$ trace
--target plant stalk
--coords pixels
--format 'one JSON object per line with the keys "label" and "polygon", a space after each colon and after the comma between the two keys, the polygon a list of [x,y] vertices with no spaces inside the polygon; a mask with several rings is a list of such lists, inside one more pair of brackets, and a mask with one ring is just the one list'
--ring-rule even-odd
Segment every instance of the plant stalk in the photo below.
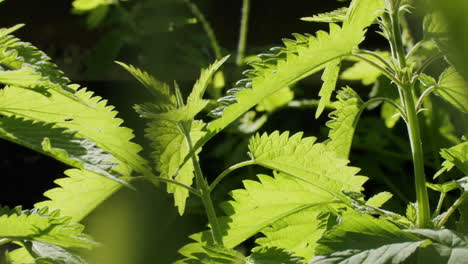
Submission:
{"label": "plant stalk", "polygon": [[426,228],[430,227],[431,219],[430,209],[424,169],[424,160],[419,121],[417,115],[414,91],[414,82],[411,82],[408,73],[405,69],[407,65],[404,46],[401,32],[400,21],[400,15],[399,11],[401,0],[395,0],[392,5],[390,14],[391,24],[391,37],[392,53],[398,64],[398,69],[394,69],[397,74],[399,93],[401,99],[406,113],[406,122],[411,148],[414,172],[417,203],[418,207],[417,228]]}
{"label": "plant stalk", "polygon": [[250,0],[243,0],[243,5],[241,15],[241,20],[240,33],[238,45],[238,51],[236,60],[236,64],[238,65],[242,65],[245,53],[245,49],[247,40],[248,22],[250,7]]}
{"label": "plant stalk", "polygon": [[187,142],[189,149],[193,154],[191,157],[192,162],[194,167],[194,171],[197,188],[201,196],[202,202],[204,206],[208,221],[211,227],[212,234],[214,243],[221,246],[223,245],[221,228],[218,220],[211,196],[210,192],[210,188],[206,180],[203,175],[199,162],[194,151],[192,152],[193,146],[190,136],[189,130],[183,125],[179,125],[180,129],[182,130]]}
{"label": "plant stalk", "polygon": [[210,192],[213,191],[213,190],[222,179],[233,171],[246,166],[253,165],[255,164],[255,161],[251,160],[247,161],[246,161],[239,163],[236,164],[223,171],[213,182],[210,186]]}
{"label": "plant stalk", "polygon": [[215,54],[216,59],[221,59],[222,55],[221,49],[214,32],[210,24],[205,17],[198,7],[198,6],[193,3],[189,0],[184,0],[184,1],[194,15],[195,15],[202,25],[204,30],[206,33],[210,41],[213,50]]}
{"label": "plant stalk", "polygon": [[417,202],[418,206],[418,219],[417,224],[418,228],[425,228],[429,227],[430,221],[430,212],[428,195],[426,186],[426,182],[424,168],[424,161],[423,152],[419,122],[415,106],[414,96],[412,91],[413,85],[401,87],[403,94],[404,105],[406,109],[407,123],[406,121],[411,146],[414,170]]}
{"label": "plant stalk", "polygon": [[468,199],[468,192],[465,191],[454,203],[448,210],[445,214],[443,218],[438,222],[437,226],[438,228],[442,228],[449,218],[455,211],[464,201],[467,197]]}

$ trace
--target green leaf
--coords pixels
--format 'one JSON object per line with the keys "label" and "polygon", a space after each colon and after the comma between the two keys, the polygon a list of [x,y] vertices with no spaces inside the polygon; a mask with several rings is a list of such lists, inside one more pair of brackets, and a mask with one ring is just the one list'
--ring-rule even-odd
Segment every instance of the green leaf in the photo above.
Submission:
{"label": "green leaf", "polygon": [[437,230],[423,229],[412,229],[406,231],[418,235],[431,240],[434,242],[429,249],[434,250],[437,254],[435,258],[432,254],[429,254],[423,251],[421,252],[422,258],[419,263],[443,263],[452,264],[465,263],[468,258],[468,236],[460,234],[448,229]]}
{"label": "green leaf", "polygon": [[293,91],[288,87],[279,90],[271,95],[267,97],[258,104],[256,108],[257,111],[263,111],[272,112],[277,109],[284,106],[294,99],[294,95]]}
{"label": "green leaf", "polygon": [[330,128],[329,135],[329,141],[326,142],[327,148],[336,152],[339,158],[348,158],[354,136],[354,133],[360,116],[363,103],[358,94],[350,88],[348,87],[340,91],[337,96],[338,101],[335,104],[336,110],[330,113],[331,120],[326,124]]}
{"label": "green leaf", "polygon": [[[366,62],[361,60],[359,60],[350,67],[345,70],[341,73],[340,78],[344,80],[355,81],[361,81],[363,85],[370,85],[376,82],[377,80],[382,74],[380,70]],[[378,60],[371,56],[363,55],[368,59],[381,66],[385,68],[385,66]],[[390,53],[386,51],[373,51],[380,55],[384,58],[390,58]]]}
{"label": "green leaf", "polygon": [[468,87],[465,82],[461,75],[456,71],[454,67],[450,67],[444,71],[439,78],[438,84],[435,91],[437,95],[441,96],[445,100],[464,113],[468,113]]}
{"label": "green leaf", "polygon": [[445,171],[449,171],[455,166],[461,171],[468,176],[468,141],[459,144],[448,149],[441,149],[440,155],[446,160],[442,164],[442,168],[439,172],[434,175],[434,178],[437,178],[441,173]]}
{"label": "green leaf", "polygon": [[68,248],[83,248],[90,249],[96,246],[97,244],[91,240],[89,236],[82,234],[84,227],[78,224],[70,222],[70,218],[60,216],[60,211],[54,211],[49,214],[47,209],[35,210],[18,212],[17,210],[13,210],[0,216],[0,238],[7,238],[15,241],[30,240],[38,241],[52,244]]}
{"label": "green leaf", "polygon": [[121,188],[121,184],[117,182],[101,176],[101,175],[87,171],[75,169],[71,169],[64,172],[69,177],[57,179],[55,183],[60,186],[46,191],[44,195],[50,199],[50,200],[45,201],[34,204],[35,208],[40,208],[47,207],[53,211],[58,209],[61,211],[62,215],[71,217],[71,221],[78,222],[83,219],[104,201]]}
{"label": "green leaf", "polygon": [[301,20],[311,22],[323,22],[330,23],[343,22],[346,18],[348,10],[348,8],[347,7],[343,7],[333,11],[319,14],[311,16],[312,17],[302,17]]}
{"label": "green leaf", "polygon": [[321,89],[319,93],[320,99],[319,104],[316,111],[315,116],[316,120],[319,117],[325,108],[326,105],[330,104],[330,99],[332,94],[335,89],[338,78],[341,65],[341,59],[335,59],[327,64],[321,78],[323,82]]}
{"label": "green leaf", "polygon": [[351,211],[343,215],[341,224],[337,225],[328,233],[318,241],[319,244],[316,249],[316,256],[309,264],[330,264],[334,263],[361,264],[369,264],[402,263],[412,256],[416,251],[425,241],[421,241],[413,235],[406,233],[386,220],[377,219],[369,215]]}
{"label": "green leaf", "polygon": [[160,105],[166,105],[172,107],[176,107],[176,99],[169,85],[158,80],[148,73],[142,70],[131,65],[128,65],[122,62],[115,61],[121,66],[135,77],[154,97],[153,103]]}
{"label": "green leaf", "polygon": [[382,192],[375,195],[368,199],[368,201],[366,202],[366,206],[367,205],[375,207],[380,207],[393,197],[393,196],[391,193],[387,192]]}
{"label": "green leaf", "polygon": [[300,264],[304,263],[303,259],[296,257],[291,256],[291,254],[284,251],[284,250],[277,248],[263,248],[260,250],[258,250],[248,257],[248,260],[246,264]]}
{"label": "green leaf", "polygon": [[317,32],[316,37],[312,36],[295,35],[296,40],[284,40],[285,48],[279,48],[277,54],[262,54],[262,61],[255,61],[251,65],[254,69],[244,72],[249,79],[239,81],[237,87],[227,97],[220,99],[229,106],[214,110],[213,115],[221,117],[211,122],[208,126],[209,133],[207,137],[211,137],[268,96],[322,69],[330,61],[349,55],[359,44],[363,40],[364,28],[370,25],[379,14],[378,10],[384,7],[384,2],[380,0],[363,0],[353,2],[348,14],[348,18],[344,23],[342,28],[334,24],[330,24],[330,30],[328,34],[322,31]]}
{"label": "green leaf", "polygon": [[315,242],[322,234],[325,227],[322,221],[317,219],[319,214],[344,206],[338,202],[327,192],[319,188],[283,173],[274,173],[274,178],[266,175],[257,175],[260,182],[248,180],[243,182],[245,189],[236,190],[231,193],[233,199],[222,206],[228,217],[222,219],[224,232],[223,241],[226,247],[233,248],[259,232],[265,233],[265,237],[257,240],[261,247],[257,250],[274,247],[283,248],[294,255],[311,259]]}
{"label": "green leaf", "polygon": [[210,82],[211,82],[214,75],[217,71],[226,61],[230,56],[228,55],[219,60],[216,61],[206,69],[202,69],[202,70],[198,79],[194,85],[192,90],[187,100],[187,104],[190,104],[198,100],[201,100]]}
{"label": "green leaf", "polygon": [[77,137],[75,132],[59,127],[54,124],[48,124],[39,122],[35,122],[21,118],[17,118],[13,116],[5,116],[0,118],[0,138],[2,138],[27,147],[34,150],[52,157],[68,165],[78,168],[85,169],[106,175],[111,178],[114,177],[108,173],[117,164],[110,161],[111,157],[115,160],[113,156],[106,153],[101,149],[96,147],[96,144],[88,139],[81,139]]}
{"label": "green leaf", "polygon": [[51,90],[61,94],[78,103],[85,103],[73,95],[74,91],[68,87],[69,79],[63,76],[63,72],[59,71],[56,64],[52,63],[50,58],[43,52],[38,49],[30,43],[21,41],[10,34],[24,25],[18,25],[7,29],[2,29],[0,33],[0,83],[32,90],[43,94],[49,96]]}
{"label": "green leaf", "polygon": [[9,85],[0,91],[0,113],[6,116],[16,116],[29,120],[50,123],[54,123],[57,128],[63,128],[69,130],[76,131],[76,137],[83,138],[88,138],[92,141],[97,143],[97,146],[115,157],[114,161],[119,165],[113,169],[120,174],[129,176],[133,170],[142,173],[151,174],[150,170],[147,166],[146,161],[137,154],[141,150],[140,146],[130,141],[133,137],[133,132],[129,129],[121,126],[123,121],[115,117],[117,113],[112,106],[108,106],[106,101],[90,92],[85,89],[78,89],[78,86],[74,85],[68,87],[74,91],[73,96],[86,103],[84,104],[79,102],[65,95],[54,90],[49,90],[51,96],[47,97],[28,89],[23,89]]}
{"label": "green leaf", "polygon": [[458,185],[456,181],[449,181],[451,182],[447,182],[440,184],[426,183],[427,187],[428,187],[433,190],[436,191],[443,193],[447,193],[447,192],[451,191],[460,187],[459,184]]}
{"label": "green leaf", "polygon": [[69,250],[55,245],[42,242],[33,241],[27,244],[27,248],[31,255],[35,256],[35,260],[34,260],[36,264],[87,264],[87,262],[77,254]]}
{"label": "green leaf", "polygon": [[[151,144],[153,151],[151,155],[155,162],[155,169],[161,173],[160,177],[171,178],[177,173],[177,176],[173,179],[190,186],[194,178],[193,165],[191,162],[186,162],[179,170],[179,168],[189,151],[189,147],[184,136],[177,123],[164,120],[156,120],[148,123],[147,129],[145,130],[147,138],[151,140]],[[175,204],[178,208],[180,214],[184,214],[185,205],[185,201],[189,195],[188,190],[168,183],[167,188],[168,193],[174,193]],[[205,134],[203,130],[205,124],[201,121],[194,121],[191,126],[191,130],[190,134],[192,142],[195,142]]]}
{"label": "green leaf", "polygon": [[310,137],[306,138],[302,138],[302,133],[298,133],[290,137],[288,131],[281,134],[275,132],[271,134],[256,135],[250,139],[249,148],[253,160],[258,164],[271,169],[281,171],[304,181],[304,183],[315,186],[329,193],[338,197],[342,196],[341,191],[345,190],[358,192],[362,190],[362,185],[367,179],[367,177],[359,176],[354,176],[360,169],[347,166],[348,160],[338,158],[335,152],[330,151],[326,145],[322,144],[314,144],[317,139]]}

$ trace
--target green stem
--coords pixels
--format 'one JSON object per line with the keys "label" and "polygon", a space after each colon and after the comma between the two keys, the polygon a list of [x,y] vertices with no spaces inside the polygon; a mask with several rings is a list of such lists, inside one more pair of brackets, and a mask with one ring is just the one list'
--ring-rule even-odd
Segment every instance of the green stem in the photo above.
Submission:
{"label": "green stem", "polygon": [[406,109],[407,118],[407,122],[406,122],[411,146],[414,170],[417,202],[418,206],[418,228],[425,228],[429,226],[430,220],[430,212],[428,195],[426,186],[426,182],[424,170],[424,160],[419,123],[415,106],[414,96],[412,90],[412,85],[400,87],[403,91],[403,96],[402,100],[404,100]]}
{"label": "green stem", "polygon": [[192,152],[193,146],[189,132],[187,132],[191,130],[187,129],[183,124],[179,126],[183,133],[185,137],[187,143],[189,147],[190,152],[194,153],[191,157],[192,162],[194,167],[194,171],[196,182],[197,188],[201,195],[202,202],[204,206],[205,210],[211,229],[214,243],[217,245],[223,246],[222,234],[221,229],[212,200],[210,194],[210,188],[206,180],[203,175],[200,165],[195,152]]}
{"label": "green stem", "polygon": [[214,191],[213,190],[222,179],[230,173],[235,170],[243,167],[255,164],[255,161],[251,160],[250,161],[246,161],[239,163],[236,164],[223,171],[213,182],[210,186],[210,192]]}
{"label": "green stem", "polygon": [[359,50],[359,54],[372,56],[373,57],[380,61],[388,70],[392,69],[391,65],[387,60],[377,53],[372,51],[366,50]]}
{"label": "green stem", "polygon": [[403,70],[407,65],[404,47],[401,33],[399,11],[401,0],[396,0],[391,7],[390,13],[391,25],[391,41],[393,54],[398,63],[398,69],[394,69],[399,75],[394,78],[400,80],[397,84],[399,88],[399,92],[406,114],[406,122],[411,148],[413,162],[416,194],[418,207],[417,228],[426,228],[430,226],[430,210],[424,168],[424,160],[419,121],[417,115],[413,91],[414,87],[414,82],[410,82],[409,74]]}
{"label": "green stem", "polygon": [[433,214],[433,217],[435,217],[440,214],[441,209],[443,204],[443,202],[446,196],[446,192],[442,192],[440,195],[438,203],[436,209]]}
{"label": "green stem", "polygon": [[407,118],[405,114],[405,110],[398,104],[392,100],[384,97],[376,97],[366,101],[361,107],[358,116],[365,110],[368,106],[378,102],[384,102],[388,103],[398,110],[398,111],[403,118],[403,119],[407,120]]}
{"label": "green stem", "polygon": [[420,108],[424,99],[436,89],[436,86],[432,86],[424,90],[424,91],[420,96],[416,104],[416,111],[419,111]]}
{"label": "green stem", "polygon": [[378,69],[387,77],[395,83],[396,85],[400,86],[403,84],[396,78],[395,78],[393,74],[386,69],[380,65],[376,63],[368,58],[362,55],[354,53],[352,55],[366,62],[372,66]]}
{"label": "green stem", "polygon": [[243,4],[241,16],[240,37],[239,35],[238,51],[236,60],[236,64],[238,65],[242,65],[245,53],[245,50],[247,38],[248,25],[248,21],[250,6],[250,0],[243,0]]}
{"label": "green stem", "polygon": [[462,195],[462,196],[458,198],[445,214],[442,219],[438,222],[437,226],[438,228],[442,228],[449,218],[455,211],[463,202],[467,197],[468,199],[468,192],[465,191]]}
{"label": "green stem", "polygon": [[211,26],[203,14],[196,5],[188,0],[184,0],[186,4],[194,15],[195,15],[202,25],[209,39],[214,52],[216,57],[216,59],[220,59],[222,56],[221,49],[220,51],[220,46],[217,40],[213,30]]}
{"label": "green stem", "polygon": [[406,67],[406,59],[404,47],[402,39],[402,35],[401,31],[400,20],[399,15],[400,0],[396,0],[391,10],[391,15],[392,31],[392,35],[393,45],[400,69],[402,69]]}

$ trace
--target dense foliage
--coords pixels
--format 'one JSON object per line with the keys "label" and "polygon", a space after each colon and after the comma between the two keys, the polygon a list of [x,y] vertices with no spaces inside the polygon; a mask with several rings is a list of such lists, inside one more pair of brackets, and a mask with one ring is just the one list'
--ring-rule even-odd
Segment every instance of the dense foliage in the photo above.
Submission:
{"label": "dense foliage", "polygon": [[[468,119],[467,56],[459,23],[468,24],[466,15],[454,11],[454,6],[468,12],[468,8],[460,1],[372,0],[352,0],[348,7],[304,18],[311,22],[328,23],[329,30],[308,34],[293,34],[294,39],[284,39],[283,44],[253,58],[244,57],[249,1],[245,1],[236,67],[244,68],[244,61],[251,60],[243,78],[220,96],[231,73],[222,67],[235,61],[220,48],[208,22],[196,5],[187,0],[173,2],[187,6],[195,18],[189,19],[183,16],[166,25],[172,30],[178,25],[198,22],[202,24],[216,60],[202,70],[190,90],[185,90],[176,82],[167,84],[134,65],[117,62],[146,88],[152,98],[133,107],[146,125],[145,133],[151,153],[148,158],[141,154],[142,147],[132,141],[134,137],[132,130],[123,126],[114,109],[107,101],[77,84],[71,83],[44,52],[12,35],[23,25],[0,29],[0,137],[53,158],[71,167],[65,171],[65,177],[56,181],[59,186],[46,192],[47,200],[35,204],[34,209],[0,207],[0,245],[17,245],[3,256],[4,263],[95,263],[94,250],[102,245],[85,233],[85,225],[79,224],[101,204],[121,188],[134,189],[137,182],[158,186],[165,184],[174,201],[175,208],[181,216],[191,208],[190,197],[197,197],[208,222],[206,229],[190,236],[191,242],[180,249],[180,259],[174,263],[243,263],[247,264],[352,263],[468,263],[468,132],[466,123]],[[275,110],[296,106],[316,109],[309,114],[318,118],[330,110],[325,140],[300,132],[280,131],[259,133]],[[76,13],[87,13],[88,27],[98,27],[115,4],[127,16],[121,30],[130,36],[145,38],[144,21],[130,20],[151,1],[145,1],[128,11],[115,0],[74,0],[73,7]],[[248,140],[248,159],[232,163],[213,180],[208,177],[202,162],[207,147],[230,162],[237,144],[236,136]],[[244,167],[259,169],[254,178],[244,177],[241,189],[230,190],[230,199],[220,204],[216,189]],[[322,83],[317,100],[293,100],[301,88],[301,81],[320,71]],[[365,39],[375,28],[388,44],[386,51],[363,49]],[[350,87],[336,88],[343,81],[357,81],[374,86],[368,97]],[[364,190],[368,181],[382,182],[387,190],[370,195]],[[423,34],[412,36],[408,20],[412,16],[420,20]],[[224,132],[230,133],[224,149],[208,145]],[[407,139],[401,135],[390,139],[391,130],[399,125],[407,129]],[[380,119],[366,118],[367,110],[380,109]],[[392,153],[388,160],[375,159],[374,152]],[[361,176],[359,167],[373,175]],[[386,128],[376,126],[383,121]],[[437,192],[439,201],[432,199]]]}

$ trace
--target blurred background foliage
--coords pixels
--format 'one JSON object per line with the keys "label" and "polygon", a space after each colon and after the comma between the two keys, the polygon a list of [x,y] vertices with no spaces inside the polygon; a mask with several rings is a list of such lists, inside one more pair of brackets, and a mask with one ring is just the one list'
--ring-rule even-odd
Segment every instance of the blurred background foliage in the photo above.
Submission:
{"label": "blurred background foliage", "polygon": [[[133,104],[146,101],[146,91],[113,61],[122,61],[145,69],[159,79],[170,83],[176,80],[184,88],[190,88],[200,70],[221,56],[231,54],[230,60],[216,77],[209,91],[209,96],[218,97],[242,78],[241,72],[247,69],[246,64],[236,65],[235,60],[239,32],[242,1],[196,0],[81,0],[69,1],[47,0],[36,1],[11,0],[0,4],[2,28],[25,22],[26,27],[16,34],[23,40],[31,42],[47,53],[73,81],[88,87],[117,107],[127,126],[135,130],[136,142],[142,145],[147,157],[148,145],[143,136],[144,123],[132,109]],[[177,259],[177,250],[189,241],[188,236],[205,228],[206,222],[200,202],[196,199],[189,200],[187,214],[181,217],[177,213],[171,197],[165,193],[165,187],[158,188],[142,183],[136,185],[137,192],[126,189],[121,190],[84,221],[90,233],[105,245],[95,254],[96,263],[126,264],[131,263],[169,263]],[[207,145],[201,155],[202,169],[211,180],[223,170],[234,163],[247,159],[246,147],[249,135],[256,132],[286,131],[299,132],[324,140],[328,132],[325,122],[329,119],[325,113],[317,121],[314,116],[317,94],[321,85],[320,73],[298,83],[289,90],[282,91],[282,100],[265,102]],[[415,200],[412,179],[409,146],[404,125],[385,106],[365,113],[358,126],[351,154],[351,165],[362,168],[361,174],[372,178],[366,186],[368,196],[387,189],[396,195],[388,206],[394,210],[401,210],[403,203]],[[252,55],[268,51],[269,48],[281,45],[281,38],[292,38],[291,33],[295,32],[312,34],[318,30],[327,30],[329,25],[302,21],[299,18],[337,9],[348,4],[337,1],[310,1],[296,0],[282,1],[252,0],[248,27],[246,61],[255,59]],[[7,142],[1,142],[2,150],[0,164],[3,175],[0,203],[10,206],[23,205],[28,208],[42,199],[42,192],[54,186],[53,180],[61,176],[65,166],[44,156]],[[432,113],[424,129],[425,137],[429,143],[426,148],[428,176],[440,167],[438,148],[452,146],[468,128],[467,119],[441,100],[433,99],[434,109],[445,109]],[[448,45],[454,54],[462,54],[451,59],[468,80],[467,27],[455,26],[463,23],[468,26],[468,2],[455,0],[435,1],[431,7],[441,10],[447,22],[452,43]],[[354,78],[359,73],[350,69],[341,76],[364,98],[385,94],[390,83],[379,75]],[[248,167],[232,174],[218,186],[214,195],[217,203],[229,198],[228,191],[239,188],[243,179],[254,179],[261,169]],[[411,35],[417,39],[422,37],[421,29],[424,12],[414,12],[414,16],[407,20]],[[370,34],[363,46],[372,50],[386,50],[385,40],[377,34]],[[429,71],[437,77],[442,67],[436,65]],[[372,87],[369,78],[378,80]],[[345,62],[345,67],[350,67],[353,62]],[[343,79],[339,86],[346,85]],[[377,30],[374,26],[369,32]]]}

